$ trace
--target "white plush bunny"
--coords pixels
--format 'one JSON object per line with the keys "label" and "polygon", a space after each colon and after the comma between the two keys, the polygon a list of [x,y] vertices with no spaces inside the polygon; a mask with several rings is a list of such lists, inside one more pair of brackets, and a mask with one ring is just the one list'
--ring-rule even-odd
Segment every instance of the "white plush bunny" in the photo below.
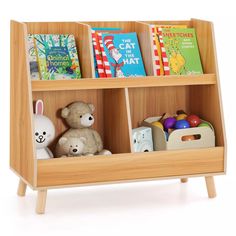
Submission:
{"label": "white plush bunny", "polygon": [[35,137],[36,155],[37,159],[46,159],[53,158],[53,155],[49,148],[47,147],[54,138],[55,136],[55,128],[51,120],[47,117],[43,115],[43,101],[41,100],[37,100],[35,110],[34,118],[34,122],[35,134],[34,132]]}

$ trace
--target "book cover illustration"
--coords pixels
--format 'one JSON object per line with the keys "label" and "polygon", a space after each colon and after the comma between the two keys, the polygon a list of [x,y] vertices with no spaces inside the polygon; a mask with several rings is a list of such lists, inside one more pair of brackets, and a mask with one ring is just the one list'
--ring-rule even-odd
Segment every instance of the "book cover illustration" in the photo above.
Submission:
{"label": "book cover illustration", "polygon": [[174,75],[197,74],[202,74],[203,72],[199,53],[196,35],[195,33],[195,29],[191,28],[162,28],[162,37],[164,46],[168,60],[168,62],[170,69],[170,74]]}
{"label": "book cover illustration", "polygon": [[[91,32],[92,34],[93,51],[94,59],[95,77],[98,78],[102,78],[107,77],[106,73],[105,72],[105,67],[106,67],[105,63],[102,58],[102,56],[101,45],[103,48],[102,42],[103,41],[99,42],[101,40],[100,38],[100,34],[103,33],[112,33],[110,32],[118,33],[122,32],[121,29],[122,28],[107,28],[100,27],[98,28],[92,28]],[[99,32],[99,36],[98,34]]]}
{"label": "book cover illustration", "polygon": [[105,52],[109,62],[112,74],[112,77],[137,77],[146,75],[139,46],[139,45],[136,33],[123,33],[119,34],[102,34],[102,38]]}
{"label": "book cover illustration", "polygon": [[79,64],[77,51],[74,36],[72,35],[62,35],[46,34],[44,35],[40,34],[38,35],[34,35],[34,39],[35,41],[37,58],[40,74],[42,80],[75,79],[81,78],[81,74]]}
{"label": "book cover illustration", "polygon": [[36,52],[34,40],[34,36],[31,34],[30,33],[27,37],[27,44],[28,54],[30,69],[30,75],[32,80],[39,80],[40,78],[38,65]]}

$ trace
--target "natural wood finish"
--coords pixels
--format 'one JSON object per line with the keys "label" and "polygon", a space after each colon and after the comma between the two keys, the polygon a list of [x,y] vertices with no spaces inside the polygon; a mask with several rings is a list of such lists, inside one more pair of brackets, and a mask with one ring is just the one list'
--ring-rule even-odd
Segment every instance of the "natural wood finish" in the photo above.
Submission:
{"label": "natural wood finish", "polygon": [[11,60],[10,64],[11,68],[11,82],[10,113],[10,165],[12,169],[13,169],[28,182],[33,186],[35,185],[34,177],[35,175],[34,146],[33,135],[32,107],[31,98],[31,87],[29,71],[29,66],[26,47],[26,27],[23,23],[19,23],[15,21],[11,21]]}
{"label": "natural wood finish", "polygon": [[80,24],[76,22],[26,22],[27,28],[27,33],[34,34],[73,34],[75,38],[78,53],[79,57],[79,61],[83,78],[90,78],[93,76],[94,72],[94,66],[92,63],[92,54],[91,39],[90,28],[84,24]]}
{"label": "natural wood finish", "polygon": [[215,74],[204,74],[202,75],[180,76],[173,75],[169,76],[160,76],[156,77],[152,76],[135,78],[116,78],[92,79],[72,80],[69,84],[67,80],[47,81],[32,81],[32,91],[57,91],[64,90],[62,91],[71,90],[98,89],[121,88],[155,87],[172,86],[195,85],[206,85],[215,84],[216,82],[215,78]]}
{"label": "natural wood finish", "polygon": [[25,182],[21,179],[19,181],[18,188],[17,192],[18,196],[25,196],[27,186]]}
{"label": "natural wood finish", "polygon": [[[211,22],[192,19],[188,21],[159,21],[137,22],[35,22],[22,23],[11,21],[11,159],[10,166],[21,179],[18,189],[18,195],[24,196],[26,189],[26,184],[38,190],[36,213],[44,213],[48,188],[80,185],[169,178],[180,178],[182,182],[186,182],[188,177],[197,176],[205,176],[209,197],[215,197],[215,189],[213,175],[225,173],[226,164],[226,143],[216,54],[213,27]],[[36,160],[33,133],[33,101],[40,99],[44,100],[45,114],[54,122],[56,129],[56,139],[50,147],[52,151],[60,135],[69,128],[60,117],[60,109],[75,101],[81,100],[95,105],[95,123],[93,127],[100,133],[104,142],[104,148],[109,149],[115,155],[77,158],[62,158],[46,160]],[[132,128],[138,127],[143,119],[152,116],[158,116],[165,112],[173,114],[179,109],[183,109],[188,113],[194,113],[213,124],[216,136],[216,147],[212,148],[150,152],[151,153],[133,153],[132,140]],[[150,24],[185,24],[196,29],[201,59],[204,71],[204,75],[166,76],[153,77],[153,72]],[[126,32],[136,32],[138,37],[147,77],[133,78],[123,78],[93,79],[95,74],[91,40],[91,27],[120,27]],[[40,34],[74,34],[79,55],[82,77],[87,79],[64,81],[31,81],[29,71],[29,65],[26,47],[27,33]]]}
{"label": "natural wood finish", "polygon": [[181,20],[179,21],[142,21],[143,23],[157,25],[187,25],[188,27],[192,27],[192,21],[186,20]]}
{"label": "natural wood finish", "polygon": [[142,57],[146,73],[147,76],[151,76],[154,75],[153,64],[153,60],[152,49],[151,44],[152,46],[152,38],[151,29],[149,25],[145,23],[139,22],[135,22],[135,31],[137,34],[139,42],[140,49],[142,54]]}
{"label": "natural wood finish", "polygon": [[[141,122],[145,119],[149,117],[155,116],[159,116],[166,112],[170,114],[175,114],[177,109],[184,109],[187,113],[189,109],[188,106],[188,86],[179,86],[177,87],[164,87],[142,88],[133,88],[129,89],[129,96],[131,113],[132,127],[135,128],[140,126]],[[169,99],[163,99],[164,97]]]}
{"label": "natural wood finish", "polygon": [[110,89],[108,90],[104,90],[103,98],[104,98],[103,114],[104,122],[104,139],[105,147],[113,153],[127,153],[131,152],[130,133],[131,127],[129,127],[128,118],[127,103],[125,89]]}
{"label": "natural wood finish", "polygon": [[188,182],[188,178],[181,178],[181,183],[187,183]]}
{"label": "natural wood finish", "polygon": [[213,176],[207,176],[206,178],[205,176],[206,185],[208,193],[208,197],[211,198],[217,197],[216,196],[216,192],[215,187],[214,180]]}
{"label": "natural wood finish", "polygon": [[56,137],[54,141],[50,147],[53,151],[60,136],[69,128],[66,123],[61,117],[60,113],[61,109],[73,102],[78,101],[82,101],[94,104],[95,108],[96,108],[94,112],[95,120],[93,128],[99,132],[103,138],[103,90],[76,90],[68,92],[67,91],[47,92],[33,92],[33,100],[42,99],[44,103],[44,114],[50,118],[54,124],[56,129]]}
{"label": "natural wood finish", "polygon": [[45,212],[46,201],[47,195],[47,191],[46,189],[42,189],[37,191],[38,193],[36,207],[36,213],[39,214],[44,214]]}
{"label": "natural wood finish", "polygon": [[89,25],[91,28],[95,28],[99,27],[104,28],[121,28],[123,32],[134,32],[135,30],[135,22],[133,21],[100,21],[94,22],[96,21],[91,21],[89,22],[79,22],[81,23]]}
{"label": "natural wood finish", "polygon": [[224,149],[223,147],[214,147],[216,148],[169,151],[149,152],[151,153],[120,154],[109,156],[102,156],[82,158],[63,158],[47,160],[38,160],[38,187],[57,186],[64,185],[96,183],[99,182],[122,181],[129,180],[168,177],[184,176],[185,175],[211,173],[222,172],[224,168],[224,159],[223,155]]}
{"label": "natural wood finish", "polygon": [[[216,84],[211,86],[190,86],[190,92],[189,90],[190,98],[189,97],[191,112],[199,115],[212,124],[215,130],[216,140],[216,145],[223,146],[225,145],[225,135],[223,119],[223,115],[221,97],[219,91],[219,74],[218,74],[216,54],[214,42],[214,37],[212,33],[213,29],[212,23],[204,21],[196,20],[192,20],[193,25],[196,29],[197,34],[198,38],[198,43],[200,51],[202,63],[206,73],[216,73]],[[205,47],[208,50],[204,50]],[[209,40],[204,40],[207,38]],[[195,98],[198,97],[198,99]]]}

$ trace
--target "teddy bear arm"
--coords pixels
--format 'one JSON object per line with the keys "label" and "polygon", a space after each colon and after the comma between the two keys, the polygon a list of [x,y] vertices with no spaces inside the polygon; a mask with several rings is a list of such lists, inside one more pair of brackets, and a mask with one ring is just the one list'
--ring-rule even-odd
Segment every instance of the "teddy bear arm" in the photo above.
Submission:
{"label": "teddy bear arm", "polygon": [[99,152],[103,149],[103,145],[101,137],[98,133],[97,131],[93,130],[93,134],[97,147],[97,151]]}

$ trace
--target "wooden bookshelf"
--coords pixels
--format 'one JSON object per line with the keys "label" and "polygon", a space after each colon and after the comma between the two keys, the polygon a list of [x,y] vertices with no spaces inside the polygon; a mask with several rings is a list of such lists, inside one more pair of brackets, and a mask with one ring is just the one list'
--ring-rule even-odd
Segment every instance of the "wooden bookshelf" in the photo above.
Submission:
{"label": "wooden bookshelf", "polygon": [[[114,22],[11,22],[11,139],[10,164],[11,168],[20,178],[18,196],[25,196],[26,185],[39,192],[36,209],[37,213],[44,213],[46,201],[47,190],[52,188],[120,182],[179,178],[184,182],[190,177],[200,176],[205,177],[209,197],[215,197],[214,175],[224,174],[226,169],[226,143],[217,64],[213,26],[211,22],[193,19],[187,21]],[[96,108],[94,128],[101,134],[105,148],[111,150],[113,156],[96,156],[92,158],[58,158],[46,160],[37,160],[35,154],[33,112],[33,102],[39,99],[43,99],[45,109],[44,113],[52,120],[56,128],[56,138],[50,147],[53,150],[59,136],[68,128],[58,116],[58,111],[63,107],[74,101],[80,100],[94,104]],[[165,151],[156,151],[148,153],[134,153],[131,134],[133,128],[138,127],[141,121],[146,118],[167,112],[171,114],[175,113],[177,109],[182,109],[189,113],[194,113],[208,121],[215,127],[216,147],[208,148]],[[154,76],[154,72],[151,45],[150,24],[185,24],[196,29],[201,59],[204,71],[204,75],[168,76]],[[147,77],[135,78],[105,78],[95,79],[93,55],[92,56],[91,27],[119,27],[128,32],[137,32]],[[26,38],[28,33],[35,34],[74,34],[78,50],[82,74],[82,80],[32,81],[29,72],[29,66],[26,43]]]}

